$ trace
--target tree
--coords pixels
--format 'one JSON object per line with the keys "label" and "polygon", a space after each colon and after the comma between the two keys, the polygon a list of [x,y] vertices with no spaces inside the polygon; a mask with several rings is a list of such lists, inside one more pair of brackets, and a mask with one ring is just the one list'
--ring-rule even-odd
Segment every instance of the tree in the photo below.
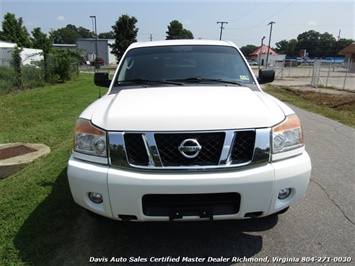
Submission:
{"label": "tree", "polygon": [[38,28],[33,29],[32,34],[33,38],[31,38],[33,45],[33,47],[37,49],[41,49],[43,52],[43,60],[44,74],[44,78],[47,83],[49,80],[48,60],[48,56],[52,48],[52,45],[50,40],[45,33],[41,32],[41,28],[37,27]]}
{"label": "tree", "polygon": [[112,27],[114,34],[115,43],[110,46],[113,48],[111,53],[115,55],[117,62],[120,60],[125,51],[128,47],[131,44],[137,41],[136,37],[139,29],[135,27],[136,22],[137,24],[137,19],[133,16],[131,17],[127,15],[122,15],[116,22]]}
{"label": "tree", "polygon": [[255,51],[258,47],[254,45],[249,45],[251,44],[244,46],[240,48],[240,49],[244,56],[248,58],[251,53]]}
{"label": "tree", "polygon": [[182,23],[176,20],[174,20],[170,22],[170,25],[168,25],[168,31],[166,31],[167,37],[166,35],[166,40],[175,39],[193,39],[194,37],[191,31],[184,29]]}
{"label": "tree", "polygon": [[101,39],[115,39],[115,36],[113,31],[109,31],[111,32],[105,32],[98,34],[98,37]]}
{"label": "tree", "polygon": [[297,41],[296,39],[292,39],[288,41],[286,40],[281,40],[281,41],[276,43],[276,47],[275,49],[277,53],[281,54],[285,54],[290,57],[297,56],[298,51],[296,51],[296,47]]}
{"label": "tree", "polygon": [[91,31],[90,30],[80,26],[77,28],[77,32],[80,37],[78,38],[91,38],[95,37],[95,34]]}
{"label": "tree", "polygon": [[52,47],[51,41],[50,40],[45,33],[41,32],[41,28],[37,27],[38,28],[34,28],[32,32],[31,31],[33,38],[32,36],[31,40],[33,44],[33,48],[43,50],[44,53],[48,54],[50,51]]}
{"label": "tree", "polygon": [[18,88],[16,89],[21,89],[22,87],[22,66],[21,68],[22,61],[21,56],[22,48],[20,48],[17,46],[15,46],[13,51],[12,52],[12,56],[11,65],[13,68],[15,72],[14,79],[14,86]]}
{"label": "tree", "polygon": [[299,34],[297,38],[296,50],[299,51],[306,49],[307,53],[311,56],[317,57],[320,53],[319,41],[320,37],[320,33],[313,30],[309,30],[309,31]]}
{"label": "tree", "polygon": [[16,43],[18,47],[29,48],[33,47],[32,46],[26,27],[22,26],[23,22],[22,18],[16,19],[15,15],[9,12],[4,15],[4,19],[2,23],[2,31],[0,31],[0,40]]}
{"label": "tree", "polygon": [[75,44],[76,39],[81,38],[93,38],[94,36],[93,32],[87,29],[82,27],[78,27],[78,29],[75,25],[69,24],[66,27],[57,29],[58,30],[53,30],[49,33],[50,35],[50,39],[52,39],[53,43],[58,44]]}
{"label": "tree", "polygon": [[336,48],[336,39],[333,35],[328,33],[329,32],[324,32],[326,33],[321,34],[319,41],[319,45],[322,51],[321,52],[318,56],[319,57],[321,57],[334,56]]}
{"label": "tree", "polygon": [[314,57],[321,57],[334,56],[337,44],[334,36],[326,32],[322,34],[313,30],[309,30],[309,31],[299,34],[297,38],[296,50],[299,51],[303,49],[306,49],[309,56]]}

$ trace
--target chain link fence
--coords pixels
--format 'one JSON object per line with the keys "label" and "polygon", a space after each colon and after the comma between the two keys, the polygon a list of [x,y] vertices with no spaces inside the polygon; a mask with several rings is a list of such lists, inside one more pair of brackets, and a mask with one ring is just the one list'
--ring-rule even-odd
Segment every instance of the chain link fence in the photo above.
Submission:
{"label": "chain link fence", "polygon": [[311,84],[316,88],[321,87],[319,86],[326,87],[332,87],[339,88],[345,90],[350,85],[355,91],[355,85],[354,81],[355,73],[351,73],[351,67],[353,63],[349,58],[349,60],[339,65],[328,62],[325,63],[321,61],[316,61],[313,68]]}
{"label": "chain link fence", "polygon": [[275,81],[278,82],[287,81],[288,84],[295,85],[300,84],[307,85],[311,85],[316,88],[324,87],[344,90],[355,91],[355,75],[354,66],[355,62],[353,62],[349,59],[343,63],[336,63],[332,61],[316,60],[308,65],[293,66],[289,61],[282,61],[276,62],[271,66],[275,71]]}

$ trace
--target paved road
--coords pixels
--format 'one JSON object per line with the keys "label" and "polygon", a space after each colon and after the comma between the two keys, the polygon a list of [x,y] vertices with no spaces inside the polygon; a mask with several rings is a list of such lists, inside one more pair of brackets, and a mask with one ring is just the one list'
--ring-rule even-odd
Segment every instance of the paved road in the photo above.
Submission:
{"label": "paved road", "polygon": [[[119,260],[121,256],[128,259],[132,257],[165,259],[168,261],[178,257],[205,258],[212,257],[218,259],[225,258],[230,260],[223,265],[233,265],[232,258],[252,258],[261,259],[267,257],[272,265],[272,259],[278,257],[286,259],[308,257],[351,257],[355,264],[355,174],[354,169],[355,161],[355,129],[343,125],[327,118],[293,107],[300,117],[303,123],[307,149],[312,159],[313,167],[312,179],[305,197],[300,201],[291,207],[287,213],[283,215],[254,220],[195,223],[173,223],[125,224],[109,221],[94,222],[81,233],[82,237],[76,244],[85,244],[80,253],[75,255],[77,259],[88,261],[90,256],[104,256],[110,259],[114,257]],[[86,235],[95,235],[94,243],[85,242]],[[161,264],[157,263],[152,265],[198,265],[194,264],[180,264],[166,262]],[[205,263],[202,265],[219,265],[222,263]],[[320,265],[325,265],[325,263],[314,263]],[[336,263],[327,263],[331,265]]]}

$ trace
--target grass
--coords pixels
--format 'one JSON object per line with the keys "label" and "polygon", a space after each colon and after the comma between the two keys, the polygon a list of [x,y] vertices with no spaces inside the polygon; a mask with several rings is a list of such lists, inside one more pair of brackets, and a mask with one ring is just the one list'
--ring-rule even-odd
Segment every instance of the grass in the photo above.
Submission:
{"label": "grass", "polygon": [[306,110],[316,113],[340,122],[351,127],[355,127],[355,93],[343,94],[332,94],[298,90],[283,86],[268,85],[264,90],[266,92],[274,96],[282,101],[287,102],[294,105]]}
{"label": "grass", "polygon": [[0,143],[24,142],[29,143],[42,143],[47,145],[52,149],[50,154],[33,162],[14,175],[0,181],[0,218],[1,222],[0,233],[0,265],[15,265],[34,264],[37,260],[46,261],[45,258],[55,246],[59,245],[57,236],[53,241],[53,234],[76,215],[77,209],[72,200],[66,178],[66,164],[71,152],[74,124],[81,111],[98,97],[98,91],[93,82],[93,76],[82,74],[75,79],[65,84],[43,87],[2,96],[0,96],[0,105],[1,109],[0,118]]}

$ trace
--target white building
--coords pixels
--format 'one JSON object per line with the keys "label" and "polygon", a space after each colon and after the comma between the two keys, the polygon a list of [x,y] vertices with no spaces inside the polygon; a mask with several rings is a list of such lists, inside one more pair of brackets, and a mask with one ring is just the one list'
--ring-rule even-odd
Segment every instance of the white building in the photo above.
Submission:
{"label": "white building", "polygon": [[[254,52],[249,55],[252,60],[258,63],[258,65],[264,66],[265,64],[266,66],[266,60],[268,60],[267,64],[269,65],[267,66],[275,66],[277,62],[284,61],[286,57],[286,55],[277,54],[277,53],[267,46],[265,45],[258,47]],[[269,52],[269,57],[268,55]]]}
{"label": "white building", "polygon": [[[43,60],[42,50],[38,49],[27,48],[23,48],[20,54],[21,56],[23,66],[24,65],[30,65],[37,61],[39,61]],[[15,43],[0,41],[0,66],[10,66],[10,63],[12,59],[12,52],[13,52],[16,45]]]}
{"label": "white building", "polygon": [[[76,39],[76,44],[53,44],[53,49],[59,49],[63,50],[67,49],[79,52],[82,57],[85,61],[91,61],[98,57],[103,59],[105,65],[109,64],[113,64],[113,65],[117,64],[116,57],[111,53],[112,49],[111,45],[114,44],[115,39],[106,39],[84,38]],[[97,56],[96,53],[96,43],[97,45]]]}
{"label": "white building", "polygon": [[[89,61],[93,60],[97,57],[99,57],[103,58],[104,62],[104,64],[117,64],[117,61],[115,56],[111,53],[112,49],[110,45],[114,44],[114,39],[102,39],[86,38],[76,39],[76,47],[81,54],[85,59]],[[97,45],[97,55],[95,55],[96,51],[96,43]]]}

